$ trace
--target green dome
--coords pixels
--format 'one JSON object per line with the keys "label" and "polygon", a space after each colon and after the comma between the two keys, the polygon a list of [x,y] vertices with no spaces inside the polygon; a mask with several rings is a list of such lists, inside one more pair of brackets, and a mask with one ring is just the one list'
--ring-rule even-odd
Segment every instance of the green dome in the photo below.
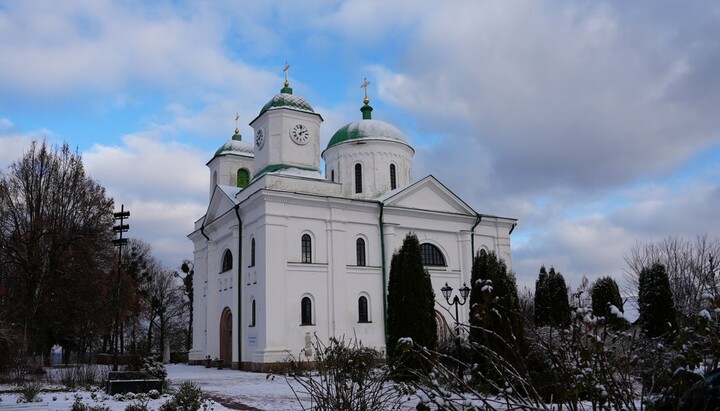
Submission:
{"label": "green dome", "polygon": [[399,129],[392,125],[382,121],[369,119],[365,119],[352,122],[342,127],[333,135],[328,144],[327,148],[340,144],[344,142],[354,140],[371,139],[390,140],[408,144],[407,140]]}
{"label": "green dome", "polygon": [[215,153],[214,157],[216,157],[228,153],[243,155],[248,156],[254,156],[254,149],[252,145],[248,143],[241,140],[242,138],[237,129],[235,133],[230,140],[226,141]]}
{"label": "green dome", "polygon": [[314,113],[314,111],[310,104],[303,97],[297,96],[292,94],[292,89],[289,87],[284,87],[279,94],[275,95],[270,101],[263,106],[258,116],[271,109],[278,108],[289,108]]}

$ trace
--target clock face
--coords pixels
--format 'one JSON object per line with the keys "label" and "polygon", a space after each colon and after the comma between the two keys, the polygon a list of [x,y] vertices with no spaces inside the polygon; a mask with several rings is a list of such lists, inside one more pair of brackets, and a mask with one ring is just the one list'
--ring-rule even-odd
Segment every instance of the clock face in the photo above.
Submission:
{"label": "clock face", "polygon": [[302,124],[295,124],[290,130],[290,136],[293,141],[298,144],[303,145],[309,141],[310,137],[310,133],[308,128]]}
{"label": "clock face", "polygon": [[255,143],[258,148],[262,148],[264,144],[265,138],[264,133],[262,128],[256,130],[255,137]]}

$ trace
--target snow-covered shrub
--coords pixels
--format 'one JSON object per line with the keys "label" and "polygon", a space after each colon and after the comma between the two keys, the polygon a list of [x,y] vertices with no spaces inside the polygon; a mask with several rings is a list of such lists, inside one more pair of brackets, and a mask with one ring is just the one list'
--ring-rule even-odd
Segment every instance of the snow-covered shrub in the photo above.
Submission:
{"label": "snow-covered shrub", "polygon": [[338,410],[373,410],[378,409],[389,410],[398,409],[401,397],[390,383],[390,367],[381,364],[382,354],[375,349],[364,347],[354,339],[349,343],[332,337],[326,346],[316,336],[312,345],[315,355],[312,363],[304,360],[292,358],[288,362],[285,377],[291,389],[295,392],[301,407],[305,407],[291,381],[296,381],[311,398],[315,409]]}
{"label": "snow-covered shrub", "polygon": [[159,411],[195,411],[206,408],[209,403],[209,400],[205,398],[200,387],[191,381],[186,381],[181,383],[181,384],[177,391],[170,400],[160,406]]}
{"label": "snow-covered shrub", "polygon": [[155,378],[160,379],[165,379],[167,376],[167,371],[165,365],[161,362],[149,357],[143,359],[139,370]]}
{"label": "snow-covered shrub", "polygon": [[542,387],[543,400],[564,403],[574,409],[580,401],[590,401],[594,407],[608,405],[614,409],[636,409],[641,393],[637,388],[637,375],[633,366],[637,363],[639,332],[627,330],[627,326],[618,327],[617,321],[623,321],[617,317],[610,321],[604,317],[596,317],[590,307],[575,307],[569,329],[558,329],[550,327],[535,328],[531,338],[531,349],[533,360],[541,363],[536,365],[530,360],[533,385]]}
{"label": "snow-covered shrub", "polygon": [[39,395],[42,390],[42,384],[35,382],[24,384],[20,387],[20,395],[17,399],[17,403],[26,403],[39,402],[43,400]]}
{"label": "snow-covered shrub", "polygon": [[149,411],[148,405],[150,400],[149,396],[145,394],[136,394],[133,399],[133,403],[127,406],[124,411]]}
{"label": "snow-covered shrub", "polygon": [[76,398],[69,411],[110,411],[110,407],[99,405],[91,406],[83,403],[81,397],[76,397]]}

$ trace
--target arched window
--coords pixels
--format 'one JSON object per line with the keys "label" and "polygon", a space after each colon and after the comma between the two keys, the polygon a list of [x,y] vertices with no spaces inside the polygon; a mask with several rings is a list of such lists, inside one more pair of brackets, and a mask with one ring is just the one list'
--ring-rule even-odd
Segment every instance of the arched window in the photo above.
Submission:
{"label": "arched window", "polygon": [[255,266],[256,262],[255,255],[256,257],[256,245],[255,240],[253,237],[251,240],[250,265],[251,267]]}
{"label": "arched window", "polygon": [[359,317],[358,322],[361,323],[367,323],[371,321],[369,321],[368,308],[368,302],[367,297],[363,296],[360,296],[358,300],[358,313]]}
{"label": "arched window", "polygon": [[362,165],[358,162],[355,166],[355,193],[362,193],[363,189],[362,178]]}
{"label": "arched window", "polygon": [[250,175],[249,171],[247,169],[241,168],[243,169],[238,169],[237,174],[237,187],[244,188],[248,186],[249,185]]}
{"label": "arched window", "polygon": [[440,250],[435,246],[429,243],[422,243],[421,246],[421,250],[423,262],[423,265],[428,266],[446,266],[445,260]]}
{"label": "arched window", "polygon": [[225,272],[231,270],[233,266],[233,258],[232,254],[230,250],[226,250],[223,255],[221,272]]}
{"label": "arched window", "polygon": [[357,265],[360,266],[365,266],[366,264],[365,247],[365,243],[364,239],[360,238],[359,237],[356,241],[356,257]]}
{"label": "arched window", "polygon": [[301,239],[301,263],[312,263],[312,241],[310,235],[304,234]]}
{"label": "arched window", "polygon": [[251,315],[249,327],[255,327],[256,323],[256,300],[253,299],[251,305]]}
{"label": "arched window", "polygon": [[484,248],[480,249],[479,254],[479,255],[483,257],[487,256],[487,252]]}
{"label": "arched window", "polygon": [[303,297],[301,301],[301,325],[313,325],[312,318],[312,300],[308,297]]}
{"label": "arched window", "polygon": [[390,164],[390,182],[391,190],[393,190],[397,188],[396,175],[396,168],[394,164]]}

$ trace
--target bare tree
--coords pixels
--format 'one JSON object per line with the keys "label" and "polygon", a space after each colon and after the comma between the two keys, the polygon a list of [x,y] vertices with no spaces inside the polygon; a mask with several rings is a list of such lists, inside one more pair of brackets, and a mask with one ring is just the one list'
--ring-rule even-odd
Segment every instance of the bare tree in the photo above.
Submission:
{"label": "bare tree", "polygon": [[637,243],[624,257],[627,264],[626,275],[631,288],[630,293],[637,294],[640,274],[644,268],[650,268],[655,262],[665,266],[673,293],[673,297],[678,311],[686,317],[693,317],[702,309],[707,295],[717,296],[720,289],[720,279],[717,266],[720,259],[720,239],[709,239],[707,234],[690,239],[676,236],[667,237],[657,242]]}
{"label": "bare tree", "polygon": [[[169,326],[177,324],[176,320],[184,315],[187,310],[187,301],[184,295],[184,288],[182,284],[175,273],[156,263],[148,268],[150,275],[150,280],[147,286],[147,292],[146,296],[148,304],[148,344],[152,348],[152,337],[153,329],[157,329],[158,333],[158,342],[160,353],[163,350],[166,337],[169,331]],[[187,325],[181,324],[181,328],[186,329]]]}
{"label": "bare tree", "polygon": [[107,305],[103,304],[107,281],[103,281],[112,268],[112,250],[111,245],[113,218],[113,200],[105,196],[105,189],[85,174],[80,155],[70,150],[67,144],[50,148],[45,142],[39,143],[33,142],[29,150],[0,177],[0,287],[0,303],[11,317],[9,321],[22,325],[26,350],[34,354],[47,353],[54,344],[77,345],[80,333],[94,333],[101,324],[103,311]]}

